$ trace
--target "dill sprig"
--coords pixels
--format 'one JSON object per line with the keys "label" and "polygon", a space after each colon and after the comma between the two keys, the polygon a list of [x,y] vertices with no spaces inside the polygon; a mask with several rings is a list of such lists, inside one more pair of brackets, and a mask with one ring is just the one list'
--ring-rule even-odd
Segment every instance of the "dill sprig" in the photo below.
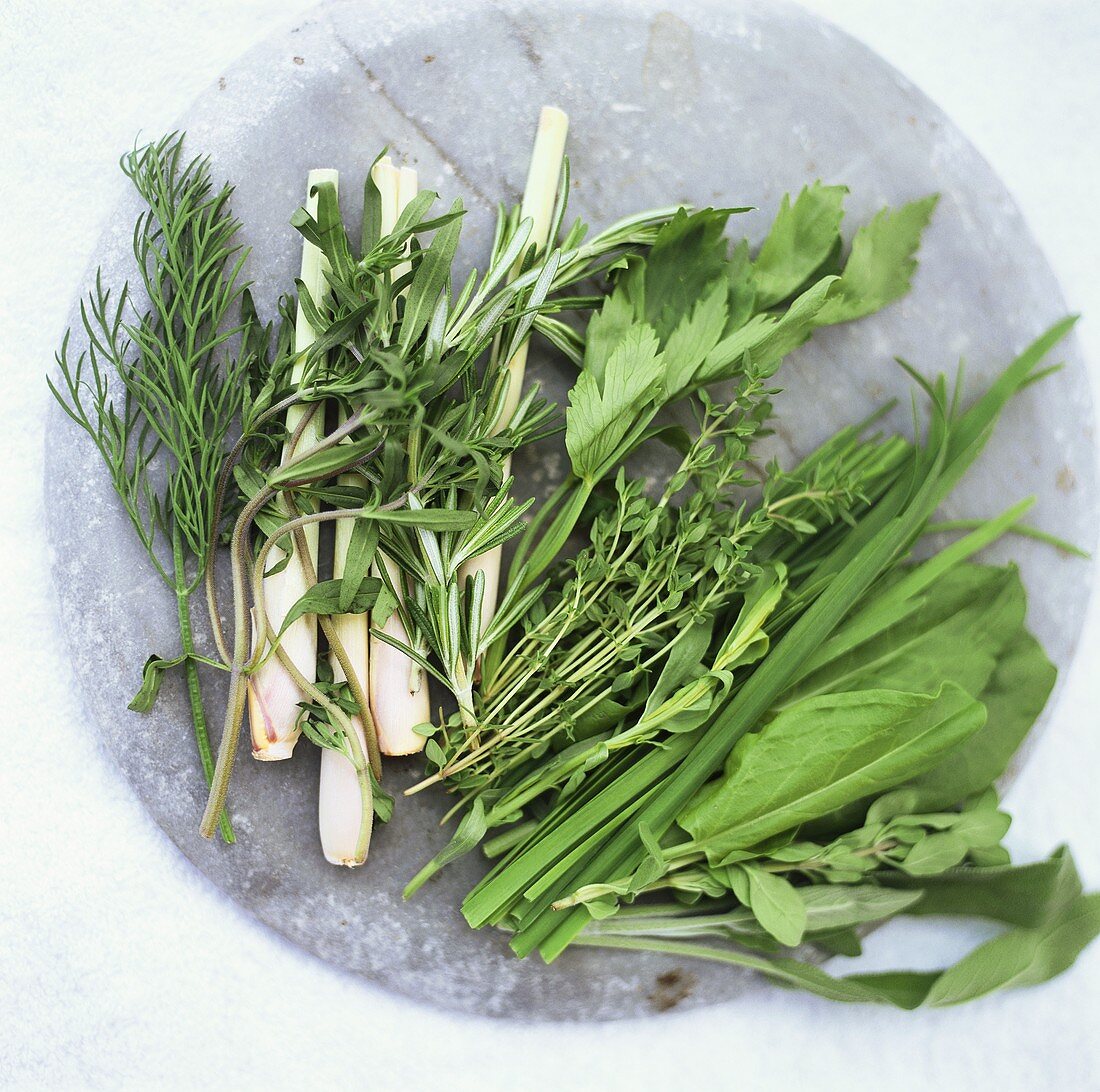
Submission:
{"label": "dill sprig", "polygon": [[[185,158],[183,134],[174,133],[123,155],[120,165],[145,206],[136,221],[132,241],[138,284],[110,288],[99,270],[92,290],[79,306],[84,347],[76,354],[69,330],[56,356],[61,378],[49,388],[70,418],[90,436],[101,456],[126,513],[156,572],[176,597],[182,656],[172,661],[152,657],[146,667],[146,682],[131,708],[147,711],[155,698],[163,669],[183,664],[199,756],[208,783],[213,775],[213,763],[199,683],[196,654],[189,603],[217,541],[216,492],[229,435],[239,415],[256,344],[249,335],[255,319],[243,270],[248,251],[236,239],[239,223],[230,210],[231,186],[214,186],[208,158]],[[227,814],[220,813],[222,838],[234,841]]]}

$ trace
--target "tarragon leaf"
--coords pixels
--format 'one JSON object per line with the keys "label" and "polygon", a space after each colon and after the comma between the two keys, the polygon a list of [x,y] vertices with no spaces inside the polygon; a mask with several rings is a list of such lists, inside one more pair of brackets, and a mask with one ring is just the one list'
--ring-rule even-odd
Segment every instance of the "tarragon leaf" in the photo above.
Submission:
{"label": "tarragon leaf", "polygon": [[[461,220],[457,217],[438,231],[426,251],[420,257],[410,286],[399,333],[399,348],[404,354],[428,325],[435,311],[440,297],[449,282],[451,265],[456,251],[461,230]],[[462,203],[457,199],[452,206],[452,213],[462,213]]]}
{"label": "tarragon leaf", "polygon": [[379,597],[383,586],[382,581],[372,576],[362,580],[349,602],[346,596],[341,597],[342,581],[334,579],[319,582],[307,590],[292,606],[285,616],[280,632],[284,632],[297,619],[310,614],[330,615],[364,613],[372,608]]}
{"label": "tarragon leaf", "polygon": [[195,654],[185,654],[171,659],[166,659],[153,655],[148,658],[143,667],[141,687],[127,707],[131,711],[146,713],[151,711],[159,694],[165,672],[190,660],[220,668],[224,668],[223,664]]}

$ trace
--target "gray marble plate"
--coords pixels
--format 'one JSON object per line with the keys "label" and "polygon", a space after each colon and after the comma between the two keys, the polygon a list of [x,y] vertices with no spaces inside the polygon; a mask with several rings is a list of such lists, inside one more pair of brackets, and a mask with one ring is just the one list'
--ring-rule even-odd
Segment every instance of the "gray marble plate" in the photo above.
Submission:
{"label": "gray marble plate", "polygon": [[[212,153],[217,173],[235,181],[261,301],[267,305],[296,272],[300,242],[287,226],[310,166],[336,166],[353,196],[381,144],[417,165],[422,185],[465,198],[470,211],[464,260],[483,262],[494,202],[522,188],[532,126],[541,103],[556,102],[572,116],[573,210],[597,225],[638,207],[670,201],[760,206],[736,225],[758,239],[783,193],[817,177],[851,186],[850,221],[860,223],[878,206],[938,190],[943,195],[910,297],[877,317],[820,335],[784,368],[778,448],[788,458],[907,387],[891,358],[897,353],[930,372],[968,358],[967,389],[975,392],[1027,341],[1066,310],[1056,282],[1004,188],[978,154],[933,104],[862,46],[797,8],[774,3],[631,0],[367,2],[333,3],[253,50],[216,82],[183,120],[194,148]],[[395,822],[376,836],[368,868],[348,873],[324,864],[315,834],[317,755],[304,744],[291,764],[240,762],[230,801],[240,844],[230,848],[201,840],[196,830],[203,794],[179,681],[169,681],[155,713],[143,718],[124,711],[146,654],[176,649],[173,605],[145,563],[87,443],[56,412],[49,425],[47,489],[61,616],[91,720],[158,825],[214,884],[294,943],[391,990],[452,1010],[517,1018],[607,1019],[729,999],[760,986],[731,970],[622,953],[570,952],[550,967],[511,958],[501,935],[468,931],[455,906],[480,869],[471,856],[405,906],[398,895],[408,875],[440,845],[440,800],[425,794],[401,805]],[[1062,353],[1069,367],[1013,403],[988,451],[950,502],[950,514],[990,515],[1021,495],[1037,494],[1036,524],[1091,547],[1097,523],[1090,393],[1075,343]],[[1059,665],[1069,664],[1084,615],[1090,566],[1019,539],[994,552],[1018,559],[1031,592],[1031,624]],[[96,250],[109,274],[124,274],[134,206],[125,199]],[[560,456],[547,449],[518,465],[522,490],[552,478]],[[531,371],[560,393],[565,372],[538,356]],[[221,678],[206,679],[208,707],[216,711]],[[412,765],[390,775],[398,787],[412,781]]]}

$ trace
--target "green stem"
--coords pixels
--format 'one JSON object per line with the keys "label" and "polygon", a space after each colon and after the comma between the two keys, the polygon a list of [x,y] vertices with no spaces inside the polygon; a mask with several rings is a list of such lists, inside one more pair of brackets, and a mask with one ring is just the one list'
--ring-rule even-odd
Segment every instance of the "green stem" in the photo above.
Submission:
{"label": "green stem", "polygon": [[[266,486],[250,500],[241,511],[234,528],[230,548],[233,594],[234,636],[228,702],[214,772],[206,807],[200,825],[200,834],[206,838],[212,837],[219,817],[223,811],[236,755],[236,750],[247,697],[246,661],[249,648],[250,626],[244,571],[246,567],[245,554],[248,530],[257,513],[276,494]],[[258,642],[257,651],[265,646]]]}
{"label": "green stem", "polygon": [[[208,788],[212,782],[214,771],[214,763],[201,694],[197,665],[194,659],[195,650],[191,623],[189,594],[181,590],[186,586],[186,578],[182,545],[178,529],[174,528],[172,537],[174,570],[177,588],[177,610],[182,652],[187,658],[184,662],[186,682],[191,709],[195,736],[204,775]],[[223,841],[227,844],[234,844],[235,838],[227,812],[223,807],[218,824]]]}
{"label": "green stem", "polygon": [[[1042,530],[1017,521],[1008,528],[1006,533],[1029,538],[1052,546],[1073,556],[1088,560],[1091,556],[1089,552],[1069,542]],[[928,524],[923,531],[925,535],[977,530],[989,523],[988,519],[957,519]]]}
{"label": "green stem", "polygon": [[[338,661],[344,673],[346,682],[359,709],[359,717],[365,739],[369,764],[376,778],[381,782],[382,776],[381,752],[377,737],[377,731],[370,710],[368,697],[362,688],[361,680],[340,638],[332,617],[324,615],[316,615],[318,622],[329,643],[330,649]],[[293,530],[293,539],[303,570],[307,585],[312,586],[317,583],[317,573],[309,552],[302,524]],[[297,514],[292,500],[287,498],[288,507]],[[278,539],[273,537],[269,541],[273,543]],[[318,517],[322,513],[312,513]]]}

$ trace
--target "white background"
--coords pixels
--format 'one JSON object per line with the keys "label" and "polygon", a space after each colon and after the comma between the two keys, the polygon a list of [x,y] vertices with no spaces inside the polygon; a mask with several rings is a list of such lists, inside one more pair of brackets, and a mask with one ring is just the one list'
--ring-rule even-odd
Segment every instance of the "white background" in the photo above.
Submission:
{"label": "white background", "polygon": [[[956,1010],[910,1014],[842,1007],[776,990],[745,1003],[615,1026],[526,1026],[464,1020],[393,999],[290,948],[223,899],[172,849],[96,746],[94,726],[83,723],[55,628],[42,528],[43,376],[102,224],[122,187],[114,162],[138,132],[161,133],[246,47],[309,6],[299,0],[96,1],[4,0],[0,21],[0,415],[0,718],[5,732],[0,784],[0,1083],[7,1087],[267,1088],[329,1086],[342,1079],[367,1088],[678,1088],[1083,1089],[1100,1087],[1100,944],[1056,983]],[[809,6],[866,41],[938,101],[987,156],[1017,197],[1076,309],[1087,313],[1081,330],[1095,378],[1100,374],[1100,282],[1097,277],[1100,80],[1100,4],[1080,1],[812,0]],[[1100,886],[1100,751],[1096,733],[1100,691],[1100,628],[1094,603],[1092,622],[1054,724],[1007,800],[1018,821],[1012,843],[1020,857],[1037,857],[1068,837],[1089,885]],[[950,955],[936,928],[912,925],[872,937],[869,964],[935,964]]]}

